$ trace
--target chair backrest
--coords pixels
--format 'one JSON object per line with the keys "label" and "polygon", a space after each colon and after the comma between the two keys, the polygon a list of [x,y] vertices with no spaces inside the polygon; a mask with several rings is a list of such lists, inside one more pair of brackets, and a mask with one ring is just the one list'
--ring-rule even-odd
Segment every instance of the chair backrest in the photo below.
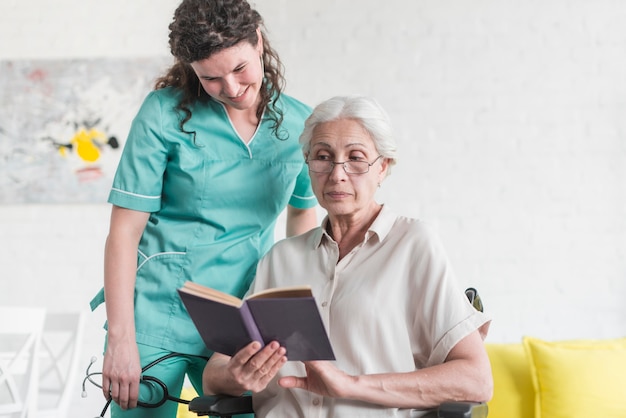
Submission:
{"label": "chair backrest", "polygon": [[46,312],[44,308],[24,307],[13,307],[1,306],[0,311],[0,417],[19,417],[36,416],[37,412],[38,383],[39,369],[39,352]]}
{"label": "chair backrest", "polygon": [[484,308],[482,302],[482,301],[476,289],[472,287],[468,287],[465,291],[466,296],[468,299],[470,303],[475,309],[481,312],[483,312]]}
{"label": "chair backrest", "polygon": [[70,416],[69,409],[73,395],[80,393],[80,382],[79,360],[83,339],[84,327],[86,316],[86,312],[49,312],[46,318],[42,339],[39,359],[40,363],[38,409],[37,418],[66,418]]}

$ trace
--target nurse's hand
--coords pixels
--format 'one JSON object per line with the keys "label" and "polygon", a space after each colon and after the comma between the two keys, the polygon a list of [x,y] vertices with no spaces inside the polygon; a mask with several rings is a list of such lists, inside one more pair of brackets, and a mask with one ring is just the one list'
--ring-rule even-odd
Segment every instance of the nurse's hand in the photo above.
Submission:
{"label": "nurse's hand", "polygon": [[116,342],[111,338],[109,338],[106,351],[104,357],[102,375],[102,388],[104,396],[108,400],[112,399],[115,402],[124,410],[134,408],[137,406],[141,368],[137,345],[134,340],[134,334],[132,341]]}
{"label": "nurse's hand", "polygon": [[259,342],[252,342],[231,357],[217,353],[213,354],[206,366],[203,375],[203,390],[205,395],[214,394],[226,394],[234,396],[239,396],[247,391],[258,392],[266,388],[267,384],[273,379],[287,359],[285,348],[280,346],[278,342],[274,341],[262,348]]}

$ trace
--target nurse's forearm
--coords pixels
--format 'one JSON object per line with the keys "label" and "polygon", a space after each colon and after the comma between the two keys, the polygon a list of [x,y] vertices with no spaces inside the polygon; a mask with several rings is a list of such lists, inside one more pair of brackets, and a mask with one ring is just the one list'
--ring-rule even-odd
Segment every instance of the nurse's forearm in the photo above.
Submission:
{"label": "nurse's forearm", "polygon": [[298,209],[289,205],[287,208],[286,237],[298,235],[308,231],[317,226],[317,216],[315,208],[305,209]]}
{"label": "nurse's forearm", "polygon": [[131,264],[129,253],[133,253],[128,249],[122,249],[129,244],[120,244],[118,239],[110,235],[107,239],[105,250],[104,277],[105,301],[109,337],[114,339],[134,337],[135,332],[134,323],[134,292],[136,263],[137,255],[133,256],[135,261]]}
{"label": "nurse's forearm", "polygon": [[112,211],[110,228],[105,247],[104,274],[104,285],[109,337],[115,339],[135,339],[134,310],[134,297],[135,277],[137,266],[137,253],[138,243],[148,218],[149,214],[120,208],[114,206]]}

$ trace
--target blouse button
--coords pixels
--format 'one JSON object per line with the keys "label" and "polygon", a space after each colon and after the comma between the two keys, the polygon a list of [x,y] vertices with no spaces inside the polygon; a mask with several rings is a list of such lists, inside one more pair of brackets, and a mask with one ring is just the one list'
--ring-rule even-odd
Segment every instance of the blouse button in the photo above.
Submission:
{"label": "blouse button", "polygon": [[320,403],[319,399],[314,399],[313,402],[312,402],[314,406],[318,406]]}
{"label": "blouse button", "polygon": [[324,307],[326,307],[328,304],[329,303],[325,301],[323,302],[322,302],[321,306]]}

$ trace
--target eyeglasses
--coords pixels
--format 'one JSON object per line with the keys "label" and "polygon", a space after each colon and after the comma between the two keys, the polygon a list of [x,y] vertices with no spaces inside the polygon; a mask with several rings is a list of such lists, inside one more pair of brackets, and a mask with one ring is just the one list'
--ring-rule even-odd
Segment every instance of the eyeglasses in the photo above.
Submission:
{"label": "eyeglasses", "polygon": [[366,161],[350,161],[338,162],[327,160],[314,159],[306,161],[311,172],[318,173],[331,173],[336,165],[342,165],[344,170],[348,174],[364,174],[369,172],[370,167],[376,163],[383,156],[379,155],[375,160],[370,163]]}

